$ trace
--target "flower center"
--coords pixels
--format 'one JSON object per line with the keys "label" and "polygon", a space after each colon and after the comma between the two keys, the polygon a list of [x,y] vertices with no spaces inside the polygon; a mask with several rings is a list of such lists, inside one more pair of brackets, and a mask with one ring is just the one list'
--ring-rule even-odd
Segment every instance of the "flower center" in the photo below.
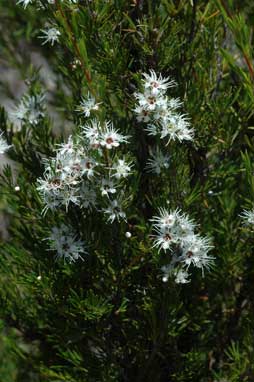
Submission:
{"label": "flower center", "polygon": [[59,179],[57,178],[55,179],[53,179],[51,183],[53,186],[60,186],[60,184],[61,184]]}
{"label": "flower center", "polygon": [[150,104],[154,104],[155,102],[155,98],[154,97],[150,97],[149,96],[148,101]]}
{"label": "flower center", "polygon": [[106,140],[107,145],[108,144],[112,144],[114,141],[112,137],[108,137]]}
{"label": "flower center", "polygon": [[160,86],[159,85],[158,82],[153,82],[151,83],[152,87],[156,88]]}
{"label": "flower center", "polygon": [[68,244],[66,243],[64,244],[63,245],[63,249],[64,251],[68,251],[70,248]]}
{"label": "flower center", "polygon": [[170,241],[172,238],[169,233],[168,233],[164,235],[163,239],[166,241]]}

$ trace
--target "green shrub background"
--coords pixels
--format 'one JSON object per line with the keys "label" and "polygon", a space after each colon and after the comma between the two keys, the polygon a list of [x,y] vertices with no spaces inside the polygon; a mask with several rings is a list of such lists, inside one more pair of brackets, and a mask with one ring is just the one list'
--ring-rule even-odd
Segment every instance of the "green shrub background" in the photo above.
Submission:
{"label": "green shrub background", "polygon": [[[56,0],[56,6],[40,11],[34,4],[25,9],[10,0],[0,0],[0,73],[8,68],[15,69],[20,81],[25,81],[29,94],[35,94],[41,89],[47,92],[49,108],[56,113],[55,119],[49,114],[31,132],[25,124],[19,132],[14,132],[6,110],[1,109],[0,126],[14,147],[8,152],[14,166],[4,166],[0,180],[0,200],[1,218],[8,223],[8,237],[0,239],[0,382],[64,381],[69,382],[145,381],[152,382],[233,382],[254,381],[254,261],[253,254],[254,232],[243,224],[239,215],[243,209],[252,209],[254,194],[253,162],[254,148],[254,88],[253,33],[254,7],[251,1],[143,0],[123,1],[81,0],[75,7]],[[55,261],[43,238],[47,237],[49,227],[54,225],[54,214],[41,215],[42,205],[35,186],[36,180],[44,172],[40,157],[53,155],[53,148],[81,123],[81,117],[75,110],[84,91],[91,86],[103,101],[107,116],[135,136],[135,144],[130,150],[137,153],[139,174],[131,184],[136,196],[129,223],[132,234],[130,241],[125,239],[126,223],[105,226],[96,215],[88,221],[82,214],[70,211],[66,219],[89,237],[96,231],[96,248],[86,261],[70,265]],[[158,179],[142,171],[147,142],[133,115],[134,97],[142,73],[150,70],[175,78],[178,84],[172,93],[184,100],[184,108],[189,115],[195,131],[195,140],[191,143],[169,143],[168,150],[171,160],[167,174]],[[161,282],[157,256],[151,248],[149,216],[167,202],[171,208],[179,207],[198,222],[201,233],[213,237],[215,262],[210,272],[205,272],[205,278],[198,272],[193,272],[191,283],[178,286],[173,281],[166,283]],[[60,44],[42,46],[38,37],[47,22],[54,22],[61,31]],[[0,75],[1,97],[17,102],[17,95],[4,76]],[[46,61],[55,85],[50,88],[41,71]],[[40,70],[32,60],[31,52],[39,53],[43,59]],[[78,59],[82,65],[72,65]],[[18,183],[20,192],[13,189]]]}

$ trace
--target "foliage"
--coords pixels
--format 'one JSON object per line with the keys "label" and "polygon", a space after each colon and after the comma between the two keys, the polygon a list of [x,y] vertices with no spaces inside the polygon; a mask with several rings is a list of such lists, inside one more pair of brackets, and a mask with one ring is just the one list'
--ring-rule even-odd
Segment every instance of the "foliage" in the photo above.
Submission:
{"label": "foliage", "polygon": [[[0,178],[0,211],[8,225],[8,238],[0,240],[0,380],[21,382],[58,381],[74,382],[117,381],[232,382],[254,380],[253,323],[254,304],[253,288],[254,266],[252,252],[254,235],[252,227],[244,224],[239,214],[254,207],[253,158],[254,154],[253,85],[254,78],[253,43],[253,8],[250,2],[181,0],[135,1],[114,0],[47,1],[33,1],[25,9],[14,1],[2,0],[0,6],[0,55],[2,68],[12,68],[25,83],[26,93],[19,100],[5,76],[0,77],[1,92],[14,102],[12,113],[1,108],[0,127],[9,145],[8,156],[13,162],[4,166]],[[44,203],[38,190],[38,179],[43,177],[46,160],[55,157],[57,148],[71,136],[80,140],[83,125],[96,116],[102,122],[111,119],[120,134],[130,136],[129,143],[121,145],[121,152],[128,162],[132,162],[132,176],[121,183],[127,220],[108,222],[100,210],[86,211],[73,204],[42,214]],[[153,247],[151,218],[163,207],[173,211],[179,208],[197,222],[199,232],[212,238],[214,265],[204,275],[196,269],[192,270],[191,282],[179,285],[170,277],[163,283],[161,268],[169,255]],[[174,79],[178,85],[170,90],[170,96],[181,98],[181,113],[187,113],[195,132],[193,140],[180,142],[172,140],[168,143],[147,134],[144,123],[138,123],[134,110],[136,103],[134,94],[142,88],[142,74],[151,70]],[[52,228],[63,223],[74,230],[88,253],[75,262],[57,260],[47,239]],[[157,142],[169,157],[169,166],[158,175],[146,172],[145,166]],[[101,105],[87,117],[78,110],[89,94]],[[50,25],[60,30],[58,42],[43,44],[41,37]],[[110,163],[121,158],[104,150],[103,165],[96,176],[99,180]],[[17,120],[17,108],[21,105],[27,107],[25,116]],[[34,63],[34,53],[41,56],[40,68]],[[36,116],[28,114],[32,101]]]}

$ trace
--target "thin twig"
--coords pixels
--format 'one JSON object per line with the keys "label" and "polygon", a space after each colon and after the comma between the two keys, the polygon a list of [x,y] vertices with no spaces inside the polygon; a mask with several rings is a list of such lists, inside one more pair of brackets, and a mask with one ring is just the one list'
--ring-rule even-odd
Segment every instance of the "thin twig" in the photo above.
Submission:
{"label": "thin twig", "polygon": [[57,8],[61,15],[66,25],[69,36],[73,43],[74,48],[77,55],[80,61],[87,83],[89,89],[93,96],[95,96],[95,93],[91,85],[92,81],[91,75],[88,69],[87,70],[87,66],[83,61],[82,55],[81,55],[79,47],[76,40],[70,24],[64,13],[62,8],[58,0],[56,2],[56,4]]}

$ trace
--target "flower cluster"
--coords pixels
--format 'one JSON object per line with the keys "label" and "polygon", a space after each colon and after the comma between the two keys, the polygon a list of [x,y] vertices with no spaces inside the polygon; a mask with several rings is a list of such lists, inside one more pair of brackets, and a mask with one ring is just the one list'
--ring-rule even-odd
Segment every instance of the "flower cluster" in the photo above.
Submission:
{"label": "flower cluster", "polygon": [[32,95],[24,94],[19,103],[16,107],[10,114],[14,121],[25,122],[27,122],[32,125],[37,125],[45,115],[45,95],[41,93],[37,93],[39,94]]}
{"label": "flower cluster", "polygon": [[61,258],[68,262],[74,262],[81,258],[83,261],[81,254],[87,254],[84,242],[78,239],[76,235],[71,228],[63,224],[59,227],[53,227],[53,228],[48,238],[50,245],[50,250],[56,251],[56,258],[59,259]]}
{"label": "flower cluster", "polygon": [[135,93],[134,95],[137,101],[137,104],[134,111],[137,115],[137,121],[147,123],[147,127],[146,130],[149,135],[158,136],[162,139],[167,138],[167,144],[172,140],[179,140],[180,142],[184,140],[192,140],[193,138],[194,132],[190,125],[188,118],[177,111],[182,104],[178,98],[168,98],[165,93],[166,93],[167,89],[171,88],[176,85],[174,81],[167,78],[163,78],[160,73],[158,77],[153,70],[150,70],[150,74],[144,73],[143,74],[144,89],[142,93]]}
{"label": "flower cluster", "polygon": [[3,136],[3,132],[0,131],[0,155],[4,154],[11,146],[9,145],[8,144]]}
{"label": "flower cluster", "polygon": [[[47,212],[48,209],[54,210],[62,206],[68,209],[70,204],[74,204],[83,209],[90,211],[94,208],[104,213],[111,223],[115,220],[125,219],[126,215],[123,210],[124,200],[123,193],[124,195],[122,180],[128,176],[131,170],[132,165],[123,158],[119,158],[114,152],[113,160],[109,159],[109,154],[112,150],[117,148],[123,143],[128,142],[128,137],[121,134],[116,130],[111,122],[107,122],[102,126],[97,120],[93,120],[82,127],[81,135],[74,139],[70,136],[67,143],[61,144],[56,151],[56,157],[45,160],[45,169],[43,178],[39,178],[37,189],[41,196],[45,206],[43,212]],[[118,187],[121,191],[117,192]]]}
{"label": "flower cluster", "polygon": [[45,212],[49,208],[54,209],[64,204],[67,210],[70,203],[79,204],[81,203],[81,197],[78,186],[82,181],[84,176],[85,177],[90,180],[94,175],[96,165],[96,162],[82,146],[74,143],[72,137],[69,137],[67,144],[62,144],[56,153],[56,158],[45,159],[45,166],[44,179],[40,178],[38,181],[38,189],[45,203]]}
{"label": "flower cluster", "polygon": [[185,283],[189,281],[188,278],[189,275],[188,270],[191,265],[201,269],[203,274],[205,268],[209,269],[212,263],[214,258],[207,254],[212,247],[209,239],[194,233],[195,223],[179,210],[169,211],[163,208],[159,209],[159,216],[152,218],[153,226],[155,232],[154,239],[154,247],[156,247],[160,250],[163,250],[170,255],[170,263],[162,267],[163,274],[163,281],[167,281],[170,275],[174,275],[176,283]]}

